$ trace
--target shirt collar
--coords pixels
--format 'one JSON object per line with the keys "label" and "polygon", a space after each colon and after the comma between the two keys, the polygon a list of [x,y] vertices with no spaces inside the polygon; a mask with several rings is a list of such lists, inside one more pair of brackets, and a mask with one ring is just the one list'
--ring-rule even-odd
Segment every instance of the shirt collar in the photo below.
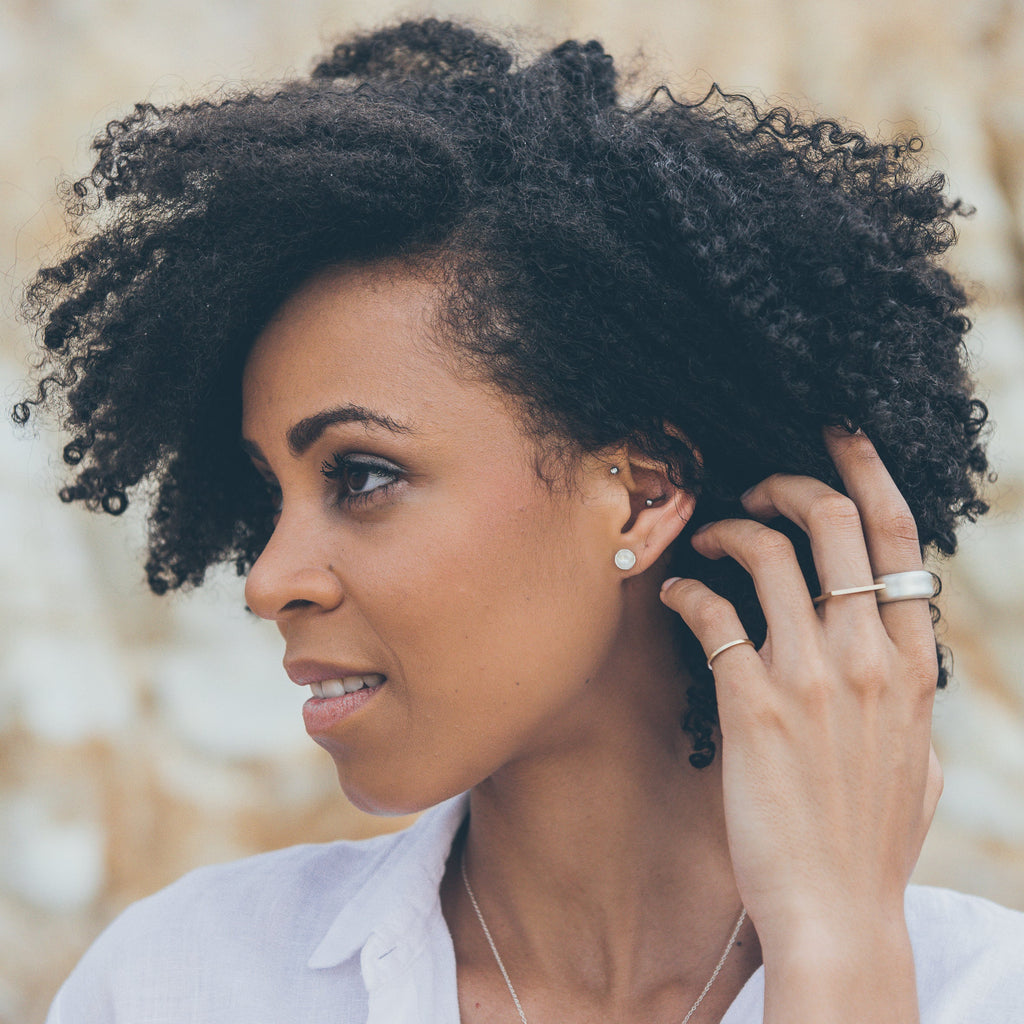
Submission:
{"label": "shirt collar", "polygon": [[360,951],[372,934],[377,933],[393,941],[417,944],[424,933],[427,920],[439,902],[439,888],[454,837],[468,810],[470,796],[465,792],[428,810],[410,828],[400,833],[381,861],[374,866],[361,886],[336,916],[308,962],[308,967],[316,969],[336,966]]}

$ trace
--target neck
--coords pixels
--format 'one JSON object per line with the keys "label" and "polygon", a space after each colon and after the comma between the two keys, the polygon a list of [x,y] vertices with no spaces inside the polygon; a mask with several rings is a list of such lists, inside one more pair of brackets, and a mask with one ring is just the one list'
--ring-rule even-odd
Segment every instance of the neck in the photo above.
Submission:
{"label": "neck", "polygon": [[[632,1019],[647,1019],[637,1010],[647,1005],[653,1019],[673,1020],[672,1006],[680,1021],[710,977],[741,910],[726,841],[719,760],[700,772],[688,764],[689,742],[678,726],[685,688],[676,666],[648,658],[627,674],[617,665],[578,715],[573,742],[508,765],[472,790],[464,855],[469,875],[494,938],[518,991],[556,992],[562,1006],[590,1004],[610,1020],[619,1006]],[[459,865],[453,856],[446,911],[461,918],[460,929],[452,928],[458,950],[483,970],[497,971],[471,907],[453,881]],[[715,988],[723,1010],[759,961],[756,939],[748,922]]]}

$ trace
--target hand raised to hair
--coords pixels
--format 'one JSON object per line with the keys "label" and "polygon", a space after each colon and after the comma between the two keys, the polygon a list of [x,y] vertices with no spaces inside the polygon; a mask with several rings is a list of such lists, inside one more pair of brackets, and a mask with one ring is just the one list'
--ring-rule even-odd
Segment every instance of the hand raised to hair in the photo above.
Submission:
{"label": "hand raised to hair", "polygon": [[[738,888],[761,940],[766,979],[766,1021],[909,1022],[918,1020],[913,968],[902,898],[941,792],[941,774],[929,739],[937,670],[934,635],[926,599],[879,605],[873,592],[833,597],[815,607],[788,539],[762,522],[783,514],[807,532],[823,591],[869,585],[879,575],[921,568],[920,547],[910,511],[866,436],[829,429],[825,440],[849,497],[810,477],[772,475],[742,499],[752,519],[714,522],[693,536],[694,549],[710,558],[732,557],[750,572],[768,624],[768,639],[758,652],[750,644],[728,648],[713,661],[722,738],[723,789],[729,844]],[[662,600],[681,615],[708,653],[745,634],[733,606],[696,580],[678,580],[663,588]]]}

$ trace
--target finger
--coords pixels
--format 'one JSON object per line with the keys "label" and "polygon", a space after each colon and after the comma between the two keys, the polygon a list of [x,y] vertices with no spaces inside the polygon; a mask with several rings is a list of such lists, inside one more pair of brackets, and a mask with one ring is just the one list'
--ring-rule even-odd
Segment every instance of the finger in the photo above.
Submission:
{"label": "finger", "polygon": [[[764,519],[782,515],[798,525],[809,537],[813,557],[823,594],[836,590],[873,585],[873,576],[858,508],[854,501],[821,481],[810,477],[776,474],[760,483],[744,496],[743,505],[751,515]],[[867,593],[841,597],[845,613],[852,611],[874,614],[875,593]]]}
{"label": "finger", "polygon": [[818,634],[821,627],[791,542],[781,533],[753,520],[730,519],[713,523],[697,532],[692,539],[693,546],[700,554],[712,559],[731,557],[741,565],[751,576],[771,634],[798,646],[805,644],[808,633]]}
{"label": "finger", "polygon": [[[826,445],[848,493],[859,509],[867,551],[875,576],[923,568],[916,524],[909,507],[867,436],[862,433],[850,434],[839,427],[824,431]],[[927,599],[917,599],[880,605],[881,618],[894,641],[905,635],[923,641],[932,637],[932,625]]]}
{"label": "finger", "polygon": [[824,432],[826,446],[835,464],[848,494],[859,510],[870,560],[876,575],[922,568],[920,545],[916,524],[910,509],[871,442],[863,432],[851,434],[840,428],[831,428]]}
{"label": "finger", "polygon": [[[692,579],[673,579],[662,586],[661,600],[680,615],[702,646],[706,657],[710,657],[724,645],[736,640],[747,639],[745,630],[731,603],[718,595],[704,584]],[[712,667],[717,683],[723,674],[755,672],[765,678],[763,664],[754,647],[747,643],[728,648],[715,657]]]}

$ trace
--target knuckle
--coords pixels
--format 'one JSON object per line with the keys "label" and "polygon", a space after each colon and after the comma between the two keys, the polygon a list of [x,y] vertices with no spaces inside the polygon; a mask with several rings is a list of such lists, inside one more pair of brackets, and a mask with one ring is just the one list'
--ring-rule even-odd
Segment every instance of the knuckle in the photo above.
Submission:
{"label": "knuckle", "polygon": [[833,689],[831,673],[823,660],[817,658],[808,659],[801,665],[800,670],[791,677],[790,684],[795,691],[799,693],[805,702],[815,705],[825,703],[831,696]]}
{"label": "knuckle", "polygon": [[739,675],[716,681],[716,691],[723,694],[718,698],[725,712],[724,717],[730,721],[742,721],[750,728],[762,735],[784,734],[789,726],[786,711],[781,701],[766,687],[753,687],[744,685],[745,680]]}
{"label": "knuckle", "polygon": [[805,674],[798,682],[796,689],[804,705],[810,708],[822,708],[832,700],[832,688],[826,674]]}
{"label": "knuckle", "polygon": [[675,608],[693,630],[698,633],[713,629],[735,613],[729,601],[717,594],[699,581],[692,579],[679,579],[668,588],[665,595],[671,607]]}
{"label": "knuckle", "polygon": [[881,651],[873,647],[861,648],[849,659],[848,677],[849,685],[858,693],[862,695],[877,694],[885,688],[893,673],[893,667],[888,657]]}
{"label": "knuckle", "polygon": [[670,587],[665,589],[665,595],[670,601],[672,605],[682,611],[688,611],[701,597],[707,593],[707,588],[697,580],[691,579],[678,579]]}
{"label": "knuckle", "polygon": [[938,679],[939,669],[938,651],[934,634],[931,629],[921,629],[920,635],[911,634],[901,638],[901,652],[903,656],[904,670],[909,682],[919,693],[922,699],[930,702],[933,698]]}
{"label": "knuckle", "polygon": [[790,475],[779,472],[777,472],[765,477],[758,486],[759,490],[773,491],[790,479]]}
{"label": "knuckle", "polygon": [[921,709],[922,713],[929,714],[934,703],[937,690],[937,671],[932,673],[922,672],[911,681],[912,692],[917,699],[917,704]]}
{"label": "knuckle", "polygon": [[861,523],[859,509],[852,499],[835,491],[830,490],[820,492],[811,500],[807,515],[810,523],[818,526],[849,529],[855,527],[859,530]]}
{"label": "knuckle", "polygon": [[694,626],[700,631],[711,630],[718,626],[729,616],[733,614],[732,605],[725,599],[712,592],[705,592],[696,597],[691,607],[691,615]]}
{"label": "knuckle", "polygon": [[754,562],[762,566],[774,566],[794,558],[795,554],[792,542],[782,534],[774,530],[765,528],[758,536],[754,548]]}
{"label": "knuckle", "polygon": [[918,531],[916,521],[907,505],[898,504],[884,509],[879,517],[879,528],[887,535],[896,540],[918,544]]}

